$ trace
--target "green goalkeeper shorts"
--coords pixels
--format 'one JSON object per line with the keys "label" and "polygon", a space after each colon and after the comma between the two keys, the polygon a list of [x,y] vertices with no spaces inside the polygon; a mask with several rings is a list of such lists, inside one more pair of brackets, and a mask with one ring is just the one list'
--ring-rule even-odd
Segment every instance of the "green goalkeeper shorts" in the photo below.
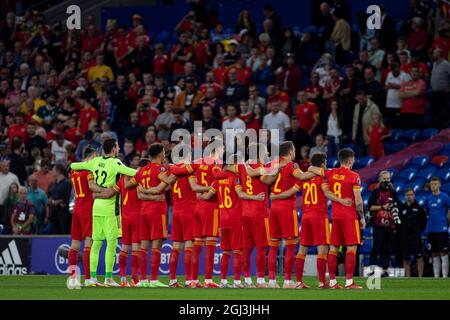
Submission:
{"label": "green goalkeeper shorts", "polygon": [[94,241],[113,240],[122,237],[121,220],[121,216],[119,215],[117,216],[93,216],[92,227],[92,240]]}

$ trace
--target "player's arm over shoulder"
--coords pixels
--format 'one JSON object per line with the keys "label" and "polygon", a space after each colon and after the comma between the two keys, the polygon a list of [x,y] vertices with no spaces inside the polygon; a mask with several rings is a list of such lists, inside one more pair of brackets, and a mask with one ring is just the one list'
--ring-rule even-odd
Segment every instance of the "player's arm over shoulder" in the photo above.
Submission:
{"label": "player's arm over shoulder", "polygon": [[70,164],[70,168],[75,171],[87,170],[92,171],[94,170],[92,169],[97,161],[97,157],[87,161],[81,162],[74,162]]}

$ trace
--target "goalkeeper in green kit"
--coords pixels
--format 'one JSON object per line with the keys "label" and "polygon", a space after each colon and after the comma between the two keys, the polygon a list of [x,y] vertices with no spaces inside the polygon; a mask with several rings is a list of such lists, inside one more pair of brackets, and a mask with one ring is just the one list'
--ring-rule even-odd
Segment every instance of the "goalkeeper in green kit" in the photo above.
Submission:
{"label": "goalkeeper in green kit", "polygon": [[[106,139],[103,144],[103,149],[105,156],[99,156],[85,162],[71,163],[70,168],[76,171],[87,170],[93,173],[95,183],[98,187],[111,189],[111,197],[106,199],[94,198],[92,226],[92,238],[93,242],[90,254],[90,261],[91,281],[90,286],[102,286],[96,279],[96,274],[100,250],[104,240],[108,241],[105,254],[105,279],[104,286],[109,287],[121,286],[113,280],[112,275],[118,241],[118,239],[121,235],[120,194],[117,194],[113,189],[117,188],[116,183],[120,178],[121,174],[132,177],[136,174],[136,170],[125,166],[120,160],[116,158],[119,153],[119,147],[116,139]],[[100,190],[92,190],[95,192]]]}

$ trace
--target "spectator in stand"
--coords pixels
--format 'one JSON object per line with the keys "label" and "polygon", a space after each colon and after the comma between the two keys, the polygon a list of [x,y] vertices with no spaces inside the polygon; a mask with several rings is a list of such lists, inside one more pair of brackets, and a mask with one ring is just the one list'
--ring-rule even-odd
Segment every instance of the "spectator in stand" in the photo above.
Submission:
{"label": "spectator in stand", "polygon": [[141,154],[142,158],[145,158],[146,155],[150,146],[151,145],[157,141],[156,135],[154,131],[149,130],[145,133],[144,140],[138,140],[137,144],[136,145],[136,149],[137,153]]}
{"label": "spectator in stand", "polygon": [[333,18],[332,13],[331,15],[332,8],[329,3],[323,1],[320,5],[320,13],[317,17],[317,20],[315,24],[316,26],[325,28],[324,29],[324,33],[323,35],[325,39],[329,39],[330,36],[334,29],[335,24],[336,22]]}
{"label": "spectator in stand", "polygon": [[224,55],[224,65],[228,67],[235,64],[240,57],[240,55],[238,51],[238,48],[239,44],[237,40],[233,39],[228,42],[229,48],[229,49]]}
{"label": "spectator in stand", "polygon": [[419,68],[415,66],[411,68],[411,80],[401,83],[399,96],[402,100],[401,116],[403,128],[408,129],[412,128],[421,129],[424,127],[424,116],[426,112],[426,84],[424,80],[420,78]]}
{"label": "spectator in stand", "polygon": [[266,100],[258,94],[258,90],[257,86],[253,85],[250,85],[248,91],[248,101],[249,111],[252,112],[255,106],[258,105],[262,108],[264,113],[266,106]]}
{"label": "spectator in stand", "polygon": [[316,135],[315,140],[315,145],[310,150],[310,154],[309,152],[310,160],[312,156],[317,153],[323,153],[327,154],[327,142],[322,133],[321,135],[320,133]]}
{"label": "spectator in stand", "polygon": [[398,56],[395,52],[386,52],[383,59],[382,64],[381,76],[380,83],[384,86],[386,82],[386,79],[388,75],[388,73],[392,71],[392,67],[394,63],[400,64]]}
{"label": "spectator in stand", "polygon": [[8,217],[6,209],[6,202],[10,189],[11,184],[15,183],[18,187],[20,185],[18,177],[14,174],[10,172],[10,161],[6,159],[2,159],[0,162],[0,224],[4,225],[9,224]]}
{"label": "spectator in stand", "polygon": [[405,271],[405,277],[411,277],[411,272],[410,259],[412,255],[416,259],[417,271],[417,277],[423,277],[424,273],[424,264],[423,253],[424,255],[422,240],[422,233],[424,232],[427,225],[427,215],[425,209],[416,201],[414,189],[408,188],[404,191],[406,202],[400,207],[400,215],[401,225],[400,223],[401,244],[403,260],[403,264]]}
{"label": "spectator in stand", "polygon": [[403,65],[402,66],[401,70],[407,73],[411,73],[411,69],[415,66],[419,68],[420,73],[421,77],[425,80],[429,80],[429,69],[427,65],[421,61],[420,60],[420,54],[419,52],[415,50],[411,50],[409,59],[407,63]]}
{"label": "spectator in stand", "polygon": [[278,141],[274,140],[273,139],[272,143],[277,143],[277,142],[281,143],[285,141],[285,136],[287,131],[290,131],[291,127],[290,123],[289,118],[285,113],[280,110],[280,103],[277,101],[273,101],[269,106],[271,112],[265,115],[263,121],[263,129],[267,129],[269,130],[273,129],[277,130],[278,136]]}
{"label": "spectator in stand", "polygon": [[331,42],[332,42],[334,46],[336,62],[339,64],[346,64],[348,54],[351,48],[351,29],[350,25],[343,17],[342,13],[336,10],[331,13],[335,22],[334,28],[329,38]]}
{"label": "spectator in stand", "polygon": [[[355,76],[355,68],[351,65],[346,65],[345,70],[345,76],[341,82],[339,87],[337,96],[339,101],[339,116],[342,122],[341,125],[342,133],[345,138],[351,136],[351,130],[353,118],[353,103],[354,103],[358,86],[358,82]],[[334,100],[332,100],[331,103],[332,105]]]}
{"label": "spectator in stand", "polygon": [[27,179],[27,174],[25,162],[24,145],[20,137],[15,137],[12,142],[11,149],[12,153],[9,157],[10,163],[10,171],[17,176],[21,185],[24,185]]}
{"label": "spectator in stand", "polygon": [[364,90],[369,98],[384,112],[384,94],[383,89],[379,81],[375,80],[375,67],[368,67],[364,69],[364,80],[358,85],[358,90]]}
{"label": "spectator in stand", "polygon": [[37,134],[37,128],[35,123],[34,122],[30,122],[27,126],[27,132],[28,138],[26,139],[25,146],[25,150],[30,153],[33,148],[38,148],[42,153],[43,149],[48,148],[48,146],[46,140],[42,136]]}
{"label": "spectator in stand", "polygon": [[414,17],[411,22],[411,27],[412,31],[409,35],[408,40],[408,47],[409,49],[417,51],[421,57],[425,56],[429,38],[428,33],[425,29],[426,28],[425,23],[423,19],[419,17]]}
{"label": "spectator in stand", "polygon": [[323,104],[322,98],[323,94],[323,88],[319,83],[320,77],[318,73],[316,72],[312,72],[311,75],[310,84],[306,87],[305,92],[306,90],[308,100],[314,103],[319,106]]}
{"label": "spectator in stand", "polygon": [[80,128],[81,133],[85,133],[88,129],[90,124],[93,122],[97,122],[98,118],[98,113],[96,109],[92,107],[92,106],[87,100],[87,95],[83,94],[81,94],[78,99],[78,104],[79,104],[81,108],[79,116],[79,123],[78,127]]}
{"label": "spectator in stand", "polygon": [[291,127],[292,129],[286,133],[286,138],[285,136],[286,141],[292,141],[294,144],[296,152],[296,161],[300,159],[300,151],[303,146],[311,144],[310,143],[310,137],[306,131],[300,127],[298,119],[294,115],[291,119]]}
{"label": "spectator in stand", "polygon": [[433,120],[433,127],[440,128],[448,128],[450,112],[449,113],[450,106],[449,102],[450,74],[450,62],[444,58],[444,51],[440,48],[436,48],[433,52],[433,59],[434,61],[430,82],[432,93],[431,106],[431,110],[430,114]]}
{"label": "spectator in stand", "polygon": [[17,112],[14,118],[15,119],[15,123],[8,128],[8,132],[9,142],[12,143],[14,137],[18,137],[22,139],[24,141],[26,141],[28,136],[27,133],[27,125],[24,121],[24,114],[20,112]]}
{"label": "spectator in stand", "polygon": [[52,164],[58,163],[65,164],[67,160],[67,152],[66,148],[70,143],[69,141],[65,140],[63,133],[59,133],[55,135],[55,139],[51,144],[51,148],[50,146],[52,157]]}
{"label": "spectator in stand", "polygon": [[307,172],[303,170],[309,170],[307,169],[311,166],[310,155],[310,147],[306,145],[305,145],[300,148],[300,158],[298,161],[300,169],[305,172]]}
{"label": "spectator in stand", "polygon": [[384,88],[387,92],[386,99],[386,120],[388,127],[393,128],[397,128],[401,126],[400,116],[400,112],[402,105],[402,100],[399,95],[400,89],[402,84],[410,80],[410,75],[400,70],[400,66],[397,62],[393,62],[391,66],[391,71],[387,75]]}
{"label": "spectator in stand", "polygon": [[193,58],[194,50],[192,46],[188,42],[188,36],[185,32],[181,32],[179,36],[179,42],[172,47],[171,51],[170,60],[172,64],[172,68],[173,76],[176,77],[183,75],[184,71],[184,64],[187,62],[192,62]]}
{"label": "spectator in stand", "polygon": [[112,70],[111,67],[104,64],[104,56],[99,54],[96,58],[96,65],[88,69],[88,80],[92,82],[100,79],[106,76],[109,80],[109,81],[113,81],[114,79],[114,75]]}
{"label": "spectator in stand", "polygon": [[368,148],[370,141],[367,130],[370,125],[373,113],[380,113],[378,106],[368,97],[365,91],[359,90],[356,95],[356,99],[358,103],[355,105],[353,117],[352,136],[353,143],[358,155],[362,157],[367,154]]}
{"label": "spectator in stand", "polygon": [[32,176],[36,178],[38,181],[38,187],[43,190],[47,195],[49,188],[49,186],[53,183],[55,178],[53,173],[51,169],[51,165],[49,160],[45,159],[43,159],[40,166],[37,171],[32,174]]}
{"label": "spectator in stand", "polygon": [[266,55],[262,54],[259,59],[259,64],[258,68],[253,74],[253,83],[257,85],[258,85],[260,95],[263,96],[266,94],[266,87],[275,83],[275,75],[272,69],[267,63],[268,59]]}
{"label": "spectator in stand", "polygon": [[88,145],[91,145],[95,150],[99,150],[101,148],[101,144],[95,140],[94,139],[94,135],[92,131],[86,131],[83,141],[82,139],[77,146],[76,153],[76,159],[77,161],[81,161],[84,150]]}
{"label": "spectator in stand", "polygon": [[42,232],[44,225],[44,221],[45,217],[49,215],[48,208],[48,198],[46,194],[43,190],[38,187],[38,180],[35,175],[31,175],[28,179],[28,184],[29,186],[27,191],[28,193],[27,197],[30,202],[34,205],[36,212],[35,223],[35,233],[39,234]]}
{"label": "spectator in stand", "polygon": [[234,144],[237,134],[241,132],[245,132],[246,128],[245,122],[237,116],[238,114],[238,108],[234,105],[231,104],[226,106],[227,118],[222,124],[222,132],[225,138],[225,145],[228,150],[234,150]]}
{"label": "spectator in stand", "polygon": [[166,99],[164,105],[164,112],[160,114],[157,118],[155,122],[155,126],[158,133],[158,136],[159,140],[164,141],[170,141],[170,138],[169,134],[170,132],[170,128],[175,119],[174,118],[172,111],[173,111],[173,101],[169,99]]}
{"label": "spectator in stand", "polygon": [[235,33],[238,34],[242,31],[245,30],[249,33],[247,34],[253,38],[256,37],[256,25],[251,16],[249,11],[247,10],[242,10],[239,14],[238,20],[236,26]]}
{"label": "spectator in stand", "polygon": [[100,125],[101,133],[96,135],[95,140],[100,144],[102,144],[101,134],[107,133],[110,138],[112,138],[118,141],[118,137],[117,134],[113,131],[111,129],[110,124],[108,120],[102,120]]}
{"label": "spectator in stand", "polygon": [[297,93],[297,99],[298,103],[296,107],[296,116],[299,121],[300,127],[305,130],[308,134],[310,136],[314,135],[318,126],[320,121],[320,117],[318,108],[316,104],[307,100],[306,91],[302,90]]}
{"label": "spectator in stand", "polygon": [[19,199],[18,192],[20,185],[14,182],[9,186],[9,191],[7,195],[7,197],[5,201],[5,210],[6,214],[5,221],[5,227],[6,233],[11,233],[11,216],[13,208]]}
{"label": "spectator in stand", "polygon": [[295,96],[300,88],[301,70],[299,66],[295,64],[295,56],[291,53],[287,53],[285,57],[285,63],[286,63],[285,67],[281,68],[277,70],[277,86],[283,91],[289,94],[290,97],[295,97]]}
{"label": "spectator in stand", "polygon": [[202,108],[202,126],[205,131],[209,129],[214,129],[221,130],[222,126],[221,122],[215,117],[213,111],[212,107],[208,105],[204,105]]}
{"label": "spectator in stand", "polygon": [[237,70],[233,67],[228,73],[229,80],[229,84],[224,88],[223,101],[224,104],[238,104],[240,100],[248,98],[247,97],[247,91],[246,87],[242,85],[239,81],[237,77]]}
{"label": "spectator in stand", "polygon": [[32,202],[27,199],[27,190],[24,186],[20,186],[18,192],[18,200],[12,208],[11,219],[12,235],[28,235],[32,233],[33,224],[36,214],[36,209],[32,203]]}
{"label": "spectator in stand", "polygon": [[373,113],[371,119],[371,123],[368,128],[369,144],[369,155],[376,159],[383,157],[385,155],[384,148],[383,140],[391,135],[390,130],[384,126],[382,119],[382,114]]}
{"label": "spectator in stand", "polygon": [[186,82],[186,89],[176,96],[174,103],[174,111],[177,110],[181,111],[185,113],[185,117],[192,121],[200,119],[201,115],[201,109],[199,108],[199,104],[200,100],[204,97],[203,95],[196,87],[195,81],[189,78]]}
{"label": "spectator in stand", "polygon": [[44,224],[48,224],[49,220],[52,224],[54,234],[70,234],[71,216],[69,212],[69,205],[72,188],[71,182],[65,177],[65,165],[63,164],[57,163],[53,169],[55,180],[49,189],[49,201],[50,205],[49,216],[45,216]]}
{"label": "spectator in stand", "polygon": [[191,132],[192,129],[190,123],[183,115],[183,111],[179,110],[174,110],[173,112],[174,120],[170,128],[170,136],[172,136],[173,132],[178,129],[184,129],[190,132]]}
{"label": "spectator in stand", "polygon": [[283,34],[282,46],[281,55],[288,58],[288,54],[294,54],[297,50],[299,46],[299,40],[294,32],[291,27],[285,27]]}
{"label": "spectator in stand", "polygon": [[379,80],[381,76],[380,70],[381,72],[382,64],[385,55],[385,51],[380,48],[380,44],[377,38],[373,37],[370,41],[371,45],[371,49],[369,51],[369,62],[372,66],[376,68],[377,72],[377,76]]}
{"label": "spectator in stand", "polygon": [[330,105],[331,111],[328,117],[327,124],[327,157],[336,157],[339,149],[341,149],[342,137],[343,132],[342,127],[342,114],[337,100],[333,100]]}
{"label": "spectator in stand", "polygon": [[139,124],[139,118],[138,113],[134,111],[130,115],[129,119],[129,123],[125,128],[123,131],[124,132],[123,134],[125,138],[126,139],[135,143],[136,143],[138,139],[144,135],[144,131],[145,131],[144,127]]}
{"label": "spectator in stand", "polygon": [[195,64],[197,73],[203,77],[210,67],[211,55],[210,49],[209,51],[210,45],[209,32],[207,28],[203,28],[200,34],[200,38],[197,42],[195,46]]}
{"label": "spectator in stand", "polygon": [[396,28],[395,21],[387,13],[385,7],[381,5],[380,7],[381,11],[381,29],[377,31],[381,47],[387,50],[394,50],[396,46]]}
{"label": "spectator in stand", "polygon": [[278,45],[279,47],[282,34],[282,23],[280,15],[275,11],[271,5],[265,5],[263,12],[264,16],[265,16],[266,20],[270,20],[271,24],[270,32],[270,36],[273,42],[277,47]]}
{"label": "spectator in stand", "polygon": [[432,177],[430,181],[430,186],[431,194],[426,201],[426,207],[429,218],[427,228],[428,236],[428,240],[430,244],[433,261],[433,270],[435,278],[439,278],[442,270],[442,277],[447,279],[449,271],[449,258],[448,256],[449,246],[448,227],[450,219],[450,200],[449,196],[441,191],[441,183],[439,177]]}

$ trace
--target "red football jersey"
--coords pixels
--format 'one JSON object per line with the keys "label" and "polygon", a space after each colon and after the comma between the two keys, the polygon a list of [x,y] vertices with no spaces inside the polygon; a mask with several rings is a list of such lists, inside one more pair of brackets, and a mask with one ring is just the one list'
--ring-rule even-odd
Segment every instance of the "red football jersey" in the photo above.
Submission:
{"label": "red football jersey", "polygon": [[120,179],[117,184],[121,192],[122,208],[122,214],[124,218],[136,218],[140,215],[142,201],[138,198],[137,191],[137,187],[129,188],[131,189],[126,189],[124,185],[124,181],[125,179],[123,175]]}
{"label": "red football jersey", "polygon": [[[161,183],[160,176],[167,174],[167,170],[162,164],[156,163],[150,163],[143,167],[138,171],[133,179],[137,183],[141,185],[145,189],[149,189],[157,186]],[[142,201],[141,208],[141,214],[151,213],[153,205],[157,202],[158,206],[162,203],[166,204],[166,201]],[[165,195],[165,193],[162,194]]]}
{"label": "red football jersey", "polygon": [[240,180],[238,176],[234,174],[225,179],[219,180],[217,184],[218,188],[219,207],[220,213],[220,224],[221,228],[231,228],[238,223],[239,223],[242,215],[242,204],[237,194],[236,189],[240,187]]}
{"label": "red football jersey", "polygon": [[[245,209],[242,214],[244,216],[254,217],[263,216],[267,216],[268,212],[268,186],[261,181],[260,177],[253,178],[248,175],[244,165],[239,165],[238,167],[241,185],[244,192],[250,195],[257,195],[261,193],[265,193],[265,201],[243,200],[244,205]],[[260,163],[250,164],[253,169],[264,166]]]}
{"label": "red football jersey", "polygon": [[357,214],[354,195],[353,190],[359,190],[361,185],[359,174],[349,169],[344,167],[332,169],[325,171],[325,176],[328,182],[331,191],[337,196],[342,199],[348,198],[353,200],[353,204],[350,206],[345,206],[339,203],[332,201],[332,219],[338,218],[350,218],[355,219],[357,218]]}
{"label": "red football jersey", "polygon": [[[212,159],[208,159],[204,158],[206,159],[201,159],[192,165],[196,175],[198,184],[204,186],[211,186],[215,180],[213,174],[213,170],[214,166]],[[197,205],[202,206],[206,206],[210,207],[213,206],[218,207],[217,201],[217,197],[215,194],[211,199],[207,200],[198,200]]]}
{"label": "red football jersey", "polygon": [[[298,164],[294,162],[290,162],[282,168],[279,173],[275,182],[271,187],[271,192],[275,194],[282,193],[290,189],[295,186],[300,191],[301,189],[299,185],[300,181],[293,176],[300,170]],[[292,210],[292,208],[296,208],[296,195],[294,194],[293,196],[287,199],[279,200],[273,200],[271,206],[274,207],[284,207],[288,210]]]}
{"label": "red football jersey", "polygon": [[71,170],[71,179],[74,190],[75,198],[75,206],[91,206],[92,208],[93,202],[93,194],[89,187],[88,182],[89,180],[93,179],[93,174],[89,171],[79,171]]}
{"label": "red football jersey", "polygon": [[328,218],[328,210],[327,199],[322,189],[322,185],[327,183],[325,178],[320,176],[315,176],[309,180],[302,182],[302,216]]}

